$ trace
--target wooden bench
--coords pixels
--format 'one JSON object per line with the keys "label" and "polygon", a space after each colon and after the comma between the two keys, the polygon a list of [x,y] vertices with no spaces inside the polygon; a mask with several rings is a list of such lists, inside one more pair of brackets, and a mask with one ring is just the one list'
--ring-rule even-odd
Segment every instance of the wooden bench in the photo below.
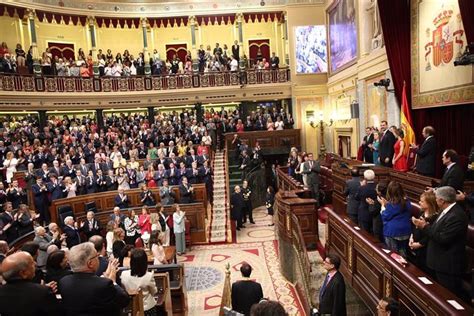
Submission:
{"label": "wooden bench", "polygon": [[[193,203],[189,204],[179,204],[182,211],[186,212],[186,217],[190,224],[190,229],[189,229],[191,240],[191,244],[202,244],[207,243],[206,235],[205,230],[206,210],[202,204],[203,203]],[[110,216],[113,214],[113,210],[111,209],[107,211],[100,211],[95,213],[95,217],[99,222],[104,229],[110,220]],[[172,215],[173,211],[174,211],[172,206],[164,206],[164,211],[166,215]],[[74,216],[77,221],[82,222],[86,220],[86,214],[82,214],[77,216]],[[153,213],[157,212],[155,207],[148,208],[149,212]],[[141,207],[139,208],[133,208],[139,216]],[[121,211],[124,213],[124,210]]]}
{"label": "wooden bench", "polygon": [[164,273],[168,274],[169,278],[170,290],[172,305],[172,315],[179,315],[184,316],[188,314],[187,294],[184,271],[184,266],[181,264],[169,264],[167,265],[157,265],[149,266],[149,269],[153,271],[160,274]]}

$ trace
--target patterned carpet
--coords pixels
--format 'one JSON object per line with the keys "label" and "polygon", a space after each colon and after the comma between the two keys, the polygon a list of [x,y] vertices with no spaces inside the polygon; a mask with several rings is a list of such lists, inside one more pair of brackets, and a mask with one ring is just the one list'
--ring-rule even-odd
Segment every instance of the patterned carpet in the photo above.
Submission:
{"label": "patterned carpet", "polygon": [[225,276],[225,266],[229,263],[231,271],[231,283],[241,279],[240,267],[243,262],[249,263],[253,268],[251,278],[262,284],[264,296],[270,299],[279,301],[285,308],[290,315],[305,315],[301,311],[299,299],[292,285],[280,273],[277,243],[274,239],[274,232],[273,227],[269,227],[270,219],[265,208],[259,208],[253,211],[256,224],[247,224],[246,228],[238,232],[237,238],[238,244],[195,246],[185,256],[179,257],[178,261],[185,265],[186,284],[188,291],[188,297],[189,315],[205,316],[210,315],[218,315]]}
{"label": "patterned carpet", "polygon": [[231,234],[227,231],[230,227],[227,216],[229,212],[228,208],[226,192],[225,167],[225,151],[218,151],[214,157],[213,168],[214,175],[213,178],[213,198],[214,200],[211,207],[211,218],[209,230],[210,235],[209,239],[210,243],[231,242]]}

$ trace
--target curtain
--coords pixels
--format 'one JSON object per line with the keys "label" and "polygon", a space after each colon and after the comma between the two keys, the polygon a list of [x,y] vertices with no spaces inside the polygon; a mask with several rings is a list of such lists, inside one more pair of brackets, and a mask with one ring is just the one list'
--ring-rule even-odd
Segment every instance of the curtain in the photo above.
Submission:
{"label": "curtain", "polygon": [[461,15],[463,23],[463,26],[466,33],[466,36],[468,43],[474,43],[474,24],[472,20],[473,19],[472,14],[474,11],[474,1],[472,0],[458,0]]}
{"label": "curtain", "polygon": [[441,160],[441,156],[444,150],[449,149],[454,149],[460,156],[468,156],[470,151],[470,147],[474,145],[474,128],[471,126],[474,121],[474,104],[467,104],[463,105],[458,105],[432,108],[422,109],[412,111],[416,134],[420,140],[422,128],[429,125],[434,127],[436,131],[437,149],[437,164],[436,169],[437,173],[437,177],[441,177],[444,169]]}
{"label": "curtain", "polygon": [[179,60],[185,63],[185,59],[187,54],[187,44],[167,44],[166,47],[166,56],[167,60],[172,60],[174,55],[176,54]]}
{"label": "curtain", "polygon": [[48,46],[53,56],[54,57],[58,56],[60,58],[64,58],[68,60],[71,58],[74,60],[75,59],[75,55],[74,44],[65,43],[53,42],[48,42]]}
{"label": "curtain", "polygon": [[249,47],[249,57],[253,65],[257,59],[258,53],[259,49],[261,54],[262,58],[265,58],[268,62],[270,59],[270,49],[269,40],[267,39],[262,39],[258,40],[250,40],[248,41]]}
{"label": "curtain", "polygon": [[410,4],[409,0],[378,0],[378,4],[380,16],[387,56],[395,90],[396,97],[400,105],[402,100],[403,83],[406,82],[407,98],[411,105],[411,75],[410,60],[411,56],[410,51]]}

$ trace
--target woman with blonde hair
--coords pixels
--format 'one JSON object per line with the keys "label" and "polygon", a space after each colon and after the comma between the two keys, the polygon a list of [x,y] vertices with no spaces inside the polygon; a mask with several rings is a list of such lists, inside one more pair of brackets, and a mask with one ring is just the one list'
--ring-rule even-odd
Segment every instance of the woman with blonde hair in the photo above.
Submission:
{"label": "woman with blonde hair", "polygon": [[77,186],[76,182],[73,182],[71,178],[72,177],[66,177],[64,180],[65,189],[62,191],[67,194],[66,198],[75,197],[76,195]]}
{"label": "woman with blonde hair", "polygon": [[7,183],[11,183],[13,176],[13,174],[17,171],[16,167],[18,163],[18,160],[14,157],[14,153],[11,151],[6,154],[6,158],[3,163],[4,168],[6,168],[6,177]]}
{"label": "woman with blonde hair", "polygon": [[[415,227],[413,227],[411,236],[410,237],[408,245],[410,249],[409,254],[409,258],[414,262],[416,266],[428,273],[431,272],[426,263],[427,247],[429,240],[428,236],[424,235],[422,230]],[[435,194],[432,192],[425,192],[421,194],[419,203],[421,211],[420,218],[424,218],[426,222],[431,224],[435,222],[439,215],[439,208],[437,203]]]}
{"label": "woman with blonde hair", "polygon": [[159,221],[159,214],[157,213],[151,213],[150,216],[151,231],[160,231],[161,233],[161,227]]}

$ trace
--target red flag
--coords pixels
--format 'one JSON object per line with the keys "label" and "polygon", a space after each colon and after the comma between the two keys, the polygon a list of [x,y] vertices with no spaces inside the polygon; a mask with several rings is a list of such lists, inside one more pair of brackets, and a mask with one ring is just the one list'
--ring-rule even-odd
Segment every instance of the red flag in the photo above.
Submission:
{"label": "red flag", "polygon": [[410,110],[406,93],[406,85],[404,81],[402,95],[401,118],[401,127],[404,132],[404,141],[405,143],[404,154],[408,156],[410,145],[414,145],[416,143],[416,139],[414,131],[413,126]]}

